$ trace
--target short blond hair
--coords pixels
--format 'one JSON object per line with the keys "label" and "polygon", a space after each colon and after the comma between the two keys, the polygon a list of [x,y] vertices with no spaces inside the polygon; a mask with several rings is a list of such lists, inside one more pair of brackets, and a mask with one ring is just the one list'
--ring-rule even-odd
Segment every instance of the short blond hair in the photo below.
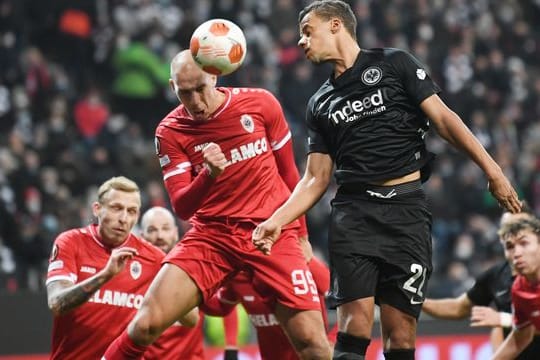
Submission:
{"label": "short blond hair", "polygon": [[134,192],[140,193],[140,190],[137,184],[133,181],[123,176],[119,176],[117,177],[113,177],[104,182],[98,189],[97,195],[97,199],[100,204],[103,204],[103,200],[105,196],[109,191],[113,189],[121,191],[133,193]]}
{"label": "short blond hair", "polygon": [[528,230],[540,237],[540,220],[532,215],[526,217],[519,217],[513,220],[506,221],[501,227],[498,232],[501,239],[505,240],[511,237],[518,235],[518,233],[524,230]]}

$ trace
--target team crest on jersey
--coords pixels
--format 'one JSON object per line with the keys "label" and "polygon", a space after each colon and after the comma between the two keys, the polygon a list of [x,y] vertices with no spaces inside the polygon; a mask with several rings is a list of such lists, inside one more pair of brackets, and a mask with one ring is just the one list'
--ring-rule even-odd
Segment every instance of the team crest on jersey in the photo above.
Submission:
{"label": "team crest on jersey", "polygon": [[160,142],[158,137],[155,137],[154,141],[156,154],[159,155],[160,153]]}
{"label": "team crest on jersey", "polygon": [[381,80],[382,76],[382,72],[380,68],[372,66],[364,70],[361,77],[362,82],[366,85],[374,85],[378,83]]}
{"label": "team crest on jersey", "polygon": [[419,68],[416,71],[416,75],[418,79],[423,80],[426,78],[426,73],[423,69]]}
{"label": "team crest on jersey", "polygon": [[136,261],[132,261],[130,267],[130,274],[134,280],[136,280],[141,276],[142,270],[142,266],[140,262],[135,260]]}
{"label": "team crest on jersey", "polygon": [[243,116],[242,114],[240,121],[242,125],[245,130],[251,133],[253,133],[254,129],[254,122],[251,116],[246,114],[244,114]]}

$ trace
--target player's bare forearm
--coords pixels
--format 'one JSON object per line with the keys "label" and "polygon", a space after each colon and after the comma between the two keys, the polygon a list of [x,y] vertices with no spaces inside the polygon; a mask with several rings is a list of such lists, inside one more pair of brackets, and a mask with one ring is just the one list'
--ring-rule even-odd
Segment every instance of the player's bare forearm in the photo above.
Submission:
{"label": "player's bare forearm", "polygon": [[470,313],[472,305],[466,294],[462,294],[459,298],[433,299],[426,299],[423,304],[422,311],[432,316],[437,318],[457,320],[466,318]]}
{"label": "player's bare forearm", "polygon": [[506,360],[515,359],[531,342],[535,333],[535,329],[532,324],[524,328],[519,329],[515,329],[510,333],[502,344],[497,350],[491,360]]}
{"label": "player's bare forearm", "polygon": [[62,315],[76,308],[84,303],[105,283],[111,278],[103,273],[99,273],[81,283],[75,284],[65,280],[54,281],[47,285],[48,305],[55,316]]}
{"label": "player's bare forearm", "polygon": [[304,214],[319,200],[326,190],[330,182],[332,173],[333,163],[329,155],[320,153],[311,153],[308,157],[306,171],[304,175],[298,183],[289,198],[279,209],[275,211],[270,219],[281,226],[288,224]]}
{"label": "player's bare forearm", "polygon": [[497,200],[501,206],[505,207],[508,211],[515,213],[521,211],[521,204],[516,192],[504,174],[501,168],[493,159],[479,141],[466,126],[458,115],[449,109],[437,95],[432,95],[421,103],[421,107],[424,112],[431,120],[440,136],[457,148],[466,153],[485,173],[489,184],[489,190]]}
{"label": "player's bare forearm", "polygon": [[493,327],[490,333],[490,341],[492,348],[493,352],[494,352],[500,347],[504,340],[504,333],[502,328],[500,327]]}

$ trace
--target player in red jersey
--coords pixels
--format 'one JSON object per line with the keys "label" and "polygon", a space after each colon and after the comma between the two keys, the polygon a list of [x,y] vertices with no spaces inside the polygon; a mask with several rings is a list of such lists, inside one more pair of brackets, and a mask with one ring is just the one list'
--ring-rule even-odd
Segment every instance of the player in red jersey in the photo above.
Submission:
{"label": "player in red jersey", "polygon": [[[209,314],[216,316],[224,316],[234,309],[238,303],[242,304],[249,316],[252,323],[256,330],[260,354],[263,360],[271,360],[275,359],[286,360],[299,360],[298,356],[280,325],[273,312],[275,300],[266,285],[260,283],[248,272],[242,271],[224,286],[208,301],[200,306]],[[324,296],[329,287],[330,276],[327,266],[316,258],[312,258],[308,265],[313,278],[309,279],[300,277],[295,280],[298,284],[302,283],[304,287],[312,286],[314,281],[317,287],[317,291],[321,302],[321,310],[325,315],[326,311],[324,300]]]}
{"label": "player in red jersey", "polygon": [[114,177],[102,184],[98,190],[98,199],[93,205],[93,213],[99,224],[67,231],[59,235],[55,241],[50,259],[46,284],[47,290],[48,304],[54,315],[51,359],[98,359],[110,342],[120,334],[142,303],[144,294],[158,270],[160,262],[164,256],[162,251],[130,233],[138,219],[140,206],[140,190],[134,182],[124,177]]}
{"label": "player in red jersey", "polygon": [[325,333],[318,294],[315,287],[294,283],[301,276],[308,278],[310,273],[298,242],[298,221],[284,229],[270,256],[264,255],[254,247],[251,241],[251,233],[257,224],[285,201],[299,179],[292,152],[291,135],[279,103],[268,91],[260,89],[216,88],[216,76],[205,73],[197,67],[188,51],[183,51],[174,58],[171,65],[171,86],[182,104],[165,117],[156,130],[156,147],[164,177],[165,185],[176,213],[183,219],[190,219],[192,226],[181,241],[166,257],[163,266],[146,295],[142,306],[126,331],[109,347],[104,356],[106,360],[138,358],[155,338],[177,318],[211,297],[221,286],[239,270],[251,270],[256,280],[272,289],[277,299],[275,314],[302,359],[329,359],[331,352]]}
{"label": "player in red jersey", "polygon": [[[181,323],[176,322],[167,329],[163,333],[144,354],[144,360],[176,360],[181,359],[200,360],[204,360],[203,338],[203,323],[201,314],[199,314],[199,320],[197,324],[194,328],[184,327]],[[178,229],[173,215],[169,210],[162,207],[152,207],[144,213],[141,219],[141,234],[144,239],[158,247],[166,253],[170,251],[178,241]]]}
{"label": "player in red jersey", "polygon": [[518,274],[512,287],[512,302],[514,321],[514,328],[492,358],[497,360],[508,359],[513,359],[531,343],[536,332],[540,331],[540,219],[529,217],[508,222],[500,229],[499,234],[506,248],[513,248],[513,265]]}

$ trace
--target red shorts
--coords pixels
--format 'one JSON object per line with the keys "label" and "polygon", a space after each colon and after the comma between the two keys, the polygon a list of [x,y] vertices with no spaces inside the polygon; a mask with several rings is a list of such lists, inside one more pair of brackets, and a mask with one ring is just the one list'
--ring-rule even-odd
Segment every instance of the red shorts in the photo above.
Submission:
{"label": "red shorts", "polygon": [[320,310],[320,302],[315,284],[297,240],[297,229],[284,229],[280,237],[273,246],[269,256],[263,254],[253,245],[251,238],[255,225],[248,222],[227,223],[215,222],[207,222],[203,224],[195,224],[185,235],[181,241],[167,255],[163,262],[173,264],[184,270],[194,281],[202,293],[204,302],[210,298],[223,284],[240,270],[246,270],[252,272],[258,283],[264,284],[266,288],[270,290],[277,301],[287,307],[300,310]]}

